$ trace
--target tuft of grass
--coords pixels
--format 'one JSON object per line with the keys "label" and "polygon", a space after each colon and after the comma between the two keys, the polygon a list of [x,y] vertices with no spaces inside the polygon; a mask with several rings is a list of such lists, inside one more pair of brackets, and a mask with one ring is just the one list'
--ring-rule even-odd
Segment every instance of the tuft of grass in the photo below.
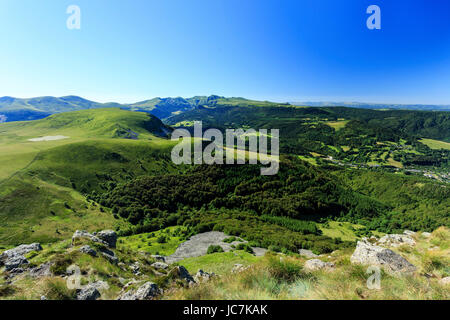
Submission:
{"label": "tuft of grass", "polygon": [[51,272],[56,275],[65,275],[67,272],[67,268],[74,263],[74,259],[72,255],[64,254],[58,254],[53,261],[54,262],[50,269]]}
{"label": "tuft of grass", "polygon": [[0,288],[0,298],[5,298],[14,294],[16,290],[15,289],[13,286],[9,285],[5,284],[7,285],[1,285]]}
{"label": "tuft of grass", "polygon": [[276,255],[270,255],[269,253],[267,260],[267,268],[269,275],[279,281],[293,282],[299,279],[303,279],[311,277],[306,273],[304,272],[302,267],[298,259],[296,259],[285,257],[280,257]]}
{"label": "tuft of grass", "polygon": [[66,283],[64,279],[58,278],[53,278],[47,280],[44,285],[44,294],[48,300],[76,300],[76,290],[68,288]]}

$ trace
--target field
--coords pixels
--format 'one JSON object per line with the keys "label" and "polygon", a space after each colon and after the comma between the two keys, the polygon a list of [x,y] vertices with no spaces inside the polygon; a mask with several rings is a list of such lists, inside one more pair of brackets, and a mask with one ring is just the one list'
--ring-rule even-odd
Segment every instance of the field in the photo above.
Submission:
{"label": "field", "polygon": [[432,149],[436,149],[437,150],[441,149],[450,150],[450,143],[447,142],[430,139],[421,139],[420,141]]}
{"label": "field", "polygon": [[181,234],[177,235],[176,233],[176,229],[185,230],[185,228],[179,227],[169,227],[161,230],[149,233],[142,233],[142,234],[119,238],[118,243],[118,249],[125,249],[146,252],[153,255],[162,255],[167,256],[173,254],[177,247],[186,239]]}
{"label": "field", "polygon": [[250,265],[260,260],[260,257],[256,257],[249,253],[242,251],[231,251],[233,252],[228,252],[208,254],[207,255],[198,257],[185,259],[177,263],[183,266],[190,272],[195,274],[199,269],[209,272],[213,272],[217,274],[225,274],[230,273],[234,265],[235,264]]}
{"label": "field", "polygon": [[336,121],[326,122],[326,124],[333,128],[337,131],[345,127],[348,122],[348,121],[343,120],[341,121]]}

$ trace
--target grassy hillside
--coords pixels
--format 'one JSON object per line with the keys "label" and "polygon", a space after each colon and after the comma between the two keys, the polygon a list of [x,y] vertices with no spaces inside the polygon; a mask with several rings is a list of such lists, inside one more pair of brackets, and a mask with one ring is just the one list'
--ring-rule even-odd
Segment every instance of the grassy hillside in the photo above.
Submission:
{"label": "grassy hillside", "polygon": [[[0,124],[1,137],[0,142],[0,220],[3,224],[0,228],[0,243],[16,244],[25,241],[52,241],[65,237],[76,229],[84,228],[92,231],[124,225],[109,212],[98,205],[87,200],[84,195],[91,192],[104,190],[115,183],[143,175],[155,173],[168,172],[173,169],[169,158],[172,142],[155,135],[170,132],[159,120],[149,114],[115,109],[97,109],[58,114],[37,121]],[[51,136],[65,136],[60,140],[31,142],[29,139]]]}
{"label": "grassy hillside", "polygon": [[[418,244],[414,247],[403,246],[393,249],[419,268],[417,273],[400,277],[381,272],[380,289],[374,290],[368,288],[367,283],[370,273],[367,273],[367,266],[351,264],[350,259],[354,249],[344,249],[336,251],[329,255],[318,258],[335,264],[335,269],[310,271],[305,268],[307,258],[296,255],[283,256],[269,252],[262,258],[253,261],[239,260],[242,254],[236,255],[225,253],[197,258],[188,259],[179,262],[192,270],[205,264],[204,271],[217,271],[222,276],[203,284],[190,288],[179,288],[169,293],[164,299],[199,300],[259,300],[263,299],[294,300],[446,300],[450,298],[448,287],[437,280],[449,276],[449,229],[439,228],[433,232],[430,238],[426,238],[417,233],[414,237]],[[246,270],[239,273],[226,272],[226,266],[219,270],[214,267],[236,262],[251,266]],[[217,260],[212,265],[207,262]]]}

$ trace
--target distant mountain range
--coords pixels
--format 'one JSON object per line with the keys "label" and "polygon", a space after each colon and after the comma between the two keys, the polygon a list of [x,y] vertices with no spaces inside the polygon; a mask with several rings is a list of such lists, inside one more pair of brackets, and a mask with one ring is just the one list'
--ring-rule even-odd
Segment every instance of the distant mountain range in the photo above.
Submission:
{"label": "distant mountain range", "polygon": [[450,105],[435,105],[413,104],[383,104],[355,102],[330,102],[321,101],[317,102],[290,102],[290,104],[300,106],[325,107],[335,106],[368,109],[385,109],[408,110],[414,110],[437,111],[450,111]]}
{"label": "distant mountain range", "polygon": [[0,122],[31,120],[44,118],[52,114],[78,110],[117,107],[128,110],[148,112],[162,119],[198,108],[207,107],[213,107],[217,105],[226,106],[286,106],[288,105],[321,107],[326,106],[339,106],[369,109],[397,109],[450,111],[450,106],[446,105],[409,105],[387,104],[374,104],[354,102],[349,103],[331,102],[303,102],[277,103],[266,101],[258,101],[235,97],[228,98],[215,95],[209,96],[197,96],[190,98],[184,98],[180,97],[172,98],[155,98],[131,104],[121,104],[112,102],[108,103],[101,103],[89,100],[76,96],[54,97],[48,96],[25,99],[10,97],[0,97]]}

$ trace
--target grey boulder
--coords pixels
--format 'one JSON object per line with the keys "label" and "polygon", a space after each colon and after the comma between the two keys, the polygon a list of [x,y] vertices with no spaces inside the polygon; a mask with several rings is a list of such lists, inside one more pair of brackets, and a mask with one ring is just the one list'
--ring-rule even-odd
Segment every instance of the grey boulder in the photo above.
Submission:
{"label": "grey boulder", "polygon": [[364,241],[359,241],[355,250],[351,258],[351,263],[355,264],[370,265],[376,266],[384,268],[386,272],[393,274],[400,275],[398,274],[412,273],[416,271],[416,267],[404,258],[398,254],[389,249],[384,248]]}
{"label": "grey boulder", "polygon": [[209,273],[204,271],[200,269],[196,274],[194,277],[194,281],[197,283],[206,282],[210,280],[214,277],[216,277],[215,273]]}
{"label": "grey boulder", "polygon": [[41,251],[42,249],[41,245],[38,243],[32,243],[34,244],[30,244],[26,245],[24,244],[9,250],[4,251],[0,256],[0,259],[14,256],[18,255],[22,255],[22,256],[30,252],[35,251]]}
{"label": "grey boulder", "polygon": [[304,267],[307,270],[311,271],[315,271],[324,269],[328,271],[332,270],[335,266],[334,263],[326,262],[324,262],[318,259],[313,259],[306,261]]}
{"label": "grey boulder", "polygon": [[303,249],[299,249],[299,255],[304,256],[308,258],[314,258],[319,256],[315,254],[310,250]]}
{"label": "grey boulder", "polygon": [[72,245],[74,245],[77,240],[80,239],[87,239],[97,243],[104,244],[102,245],[108,246],[108,242],[104,241],[95,235],[83,230],[76,230],[72,237]]}
{"label": "grey boulder", "polygon": [[96,234],[96,236],[102,240],[107,243],[110,248],[116,248],[117,239],[117,235],[115,231],[111,230],[103,230]]}
{"label": "grey boulder", "polygon": [[189,284],[191,283],[195,283],[194,279],[192,277],[184,266],[178,266],[176,267],[170,271],[170,275],[181,280],[185,281]]}
{"label": "grey boulder", "polygon": [[378,244],[388,246],[397,247],[403,245],[407,245],[414,246],[416,243],[414,239],[409,235],[405,234],[388,234],[379,239]]}
{"label": "grey boulder", "polygon": [[80,252],[90,255],[94,257],[97,256],[97,252],[88,245],[84,245],[86,246],[82,246],[79,250]]}
{"label": "grey boulder", "polygon": [[151,282],[147,282],[141,286],[136,290],[130,290],[122,294],[118,297],[118,300],[147,300],[152,298],[156,296],[160,293],[158,286],[155,283]]}
{"label": "grey boulder", "polygon": [[87,285],[86,287],[78,291],[77,296],[77,300],[97,300],[101,295],[98,289],[93,285]]}
{"label": "grey boulder", "polygon": [[6,259],[4,262],[5,267],[7,271],[12,271],[10,270],[16,269],[23,265],[28,264],[29,264],[28,260],[23,256],[19,255],[15,255]]}
{"label": "grey boulder", "polygon": [[156,269],[160,270],[162,270],[160,269],[165,270],[169,268],[169,265],[165,263],[161,262],[156,262],[151,265],[151,266]]}
{"label": "grey boulder", "polygon": [[18,268],[23,265],[29,263],[27,259],[23,256],[26,254],[33,251],[40,251],[43,249],[39,243],[32,243],[34,244],[21,245],[12,249],[7,250],[0,255],[0,264],[5,266],[6,270],[10,271],[14,269]]}

